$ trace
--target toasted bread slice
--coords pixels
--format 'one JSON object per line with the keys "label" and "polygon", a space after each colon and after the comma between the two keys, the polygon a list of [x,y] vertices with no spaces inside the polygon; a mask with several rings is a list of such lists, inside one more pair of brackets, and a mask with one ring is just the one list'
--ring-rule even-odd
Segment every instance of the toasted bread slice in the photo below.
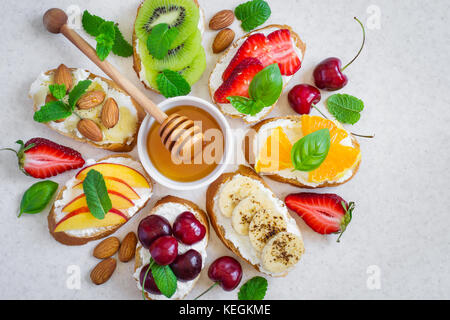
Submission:
{"label": "toasted bread slice", "polygon": [[[262,190],[271,197],[278,209],[277,215],[281,215],[288,226],[287,231],[294,234],[299,238],[302,247],[298,254],[301,255],[304,251],[302,239],[300,231],[294,219],[290,216],[284,203],[278,199],[264,180],[254,171],[251,168],[241,165],[237,171],[223,174],[214,182],[209,187],[206,194],[206,209],[211,223],[217,235],[227,248],[251,265],[258,271],[262,272],[275,277],[285,276],[289,270],[276,274],[269,272],[262,267],[261,253],[254,251],[249,252],[249,243],[243,235],[238,235],[232,230],[231,221],[227,221],[219,207],[220,198],[220,194],[223,190],[224,186],[231,181],[237,176],[243,176],[248,178],[257,183],[259,189],[258,192]],[[249,191],[250,196],[258,191]],[[246,248],[245,254],[241,248]],[[269,236],[274,236],[278,233],[275,233]],[[287,230],[280,230],[281,233]],[[237,197],[236,193],[233,198]],[[228,231],[232,234],[227,234]],[[238,240],[243,242],[238,243]]]}
{"label": "toasted bread slice", "polygon": [[[185,207],[194,214],[197,219],[206,227],[206,232],[204,240],[206,241],[204,248],[204,254],[200,253],[202,254],[203,262],[203,267],[205,263],[206,253],[206,248],[208,244],[209,236],[210,232],[208,218],[207,214],[200,208],[194,203],[188,200],[172,196],[165,196],[165,197],[157,201],[155,205],[150,212],[149,215],[158,214],[159,209],[164,205],[170,203],[179,204]],[[138,285],[138,289],[140,287],[139,278],[140,268],[149,262],[142,261],[141,250],[148,252],[148,250],[142,247],[140,243],[138,243],[135,256],[135,266],[134,270],[135,272],[134,277]],[[182,293],[177,295],[177,291],[175,294],[176,297],[170,299],[180,300],[184,298],[192,289],[195,285],[199,278],[199,275],[197,278],[188,282],[184,282],[184,284],[189,284],[189,288]],[[148,292],[144,292],[147,299],[152,300]],[[167,299],[162,295],[157,298]]]}
{"label": "toasted bread slice", "polygon": [[[261,112],[254,116],[251,116],[240,113],[231,106],[231,104],[221,104],[214,101],[214,94],[219,87],[223,83],[222,79],[222,75],[239,48],[247,38],[253,34],[263,32],[269,32],[281,29],[287,29],[290,31],[292,40],[297,49],[300,51],[300,60],[303,61],[306,48],[305,43],[300,38],[298,34],[294,32],[290,26],[284,25],[273,24],[260,29],[255,30],[236,40],[232,45],[223,55],[218,61],[211,74],[209,81],[209,89],[211,98],[214,102],[224,114],[232,118],[241,118],[247,123],[255,123],[266,117],[272,110],[276,104],[269,107],[264,108]],[[284,90],[290,79],[286,82],[284,79],[283,88]]]}
{"label": "toasted bread slice", "polygon": [[[103,238],[113,233],[127,222],[117,225],[108,227],[94,228],[88,232],[79,234],[68,231],[55,232],[58,222],[58,212],[61,212],[62,208],[66,203],[57,206],[57,201],[63,199],[64,191],[67,191],[67,184],[58,194],[48,216],[48,228],[51,235],[60,243],[71,246],[76,246],[85,244],[91,241]],[[140,204],[137,208],[136,212],[131,216],[129,216],[125,213],[129,219],[138,215],[139,211],[147,204],[151,197],[153,186],[151,180],[140,163],[127,154],[117,154],[100,159],[94,163],[87,163],[85,167],[97,163],[104,162],[108,162],[108,160],[116,158],[122,158],[132,160],[136,166],[135,170],[139,172],[143,176],[144,176],[150,187],[148,197],[142,199]],[[71,180],[67,183],[69,184]]]}
{"label": "toasted bread slice", "polygon": [[[157,93],[160,93],[158,89],[151,86],[145,78],[144,74],[141,74],[142,68],[141,58],[137,49],[137,41],[138,39],[135,32],[135,27],[133,26],[132,44],[133,46],[133,67],[139,79],[144,86],[146,88]],[[205,27],[204,15],[203,10],[199,5],[198,0],[193,0],[199,8],[200,12],[200,30],[202,34]],[[136,16],[138,15],[143,3],[138,7]]]}
{"label": "toasted bread slice", "polygon": [[[124,141],[107,143],[95,142],[80,135],[75,127],[73,131],[64,131],[58,128],[55,124],[55,122],[46,123],[47,126],[61,134],[77,141],[87,143],[95,147],[116,152],[127,152],[132,151],[137,142],[137,136],[141,124],[146,115],[144,110],[134,99],[130,98],[132,105],[136,112],[136,119],[135,128],[132,129],[131,136]],[[103,77],[96,75],[86,70],[85,71],[89,73],[88,79],[93,80],[97,78],[106,83],[109,89],[113,89],[123,95],[128,96],[128,94],[112,81]],[[33,110],[36,112],[43,104],[38,105],[35,98],[30,95],[30,98],[34,99]],[[53,69],[43,73],[47,76],[51,76],[55,73],[56,69]],[[72,73],[76,70],[76,68],[69,68]],[[108,97],[106,97],[104,103],[105,102]],[[119,118],[120,120],[120,113]]]}

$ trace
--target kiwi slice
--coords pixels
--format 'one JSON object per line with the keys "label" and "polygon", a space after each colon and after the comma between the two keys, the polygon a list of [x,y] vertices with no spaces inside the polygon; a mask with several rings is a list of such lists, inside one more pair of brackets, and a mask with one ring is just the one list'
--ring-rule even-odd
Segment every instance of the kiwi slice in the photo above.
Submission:
{"label": "kiwi slice", "polygon": [[[192,62],[186,67],[180,70],[177,70],[186,80],[190,85],[194,84],[199,80],[206,68],[206,57],[205,52],[203,48],[201,48],[198,54],[194,58]],[[156,70],[152,69],[146,69],[146,78],[151,87],[158,90],[158,87],[156,79],[161,71]]]}
{"label": "kiwi slice", "polygon": [[139,10],[135,24],[135,31],[137,36],[143,43],[147,43],[147,38],[153,27],[161,23],[167,23],[170,28],[175,27],[178,29],[179,33],[173,43],[174,48],[180,45],[197,29],[199,21],[199,9],[193,0],[145,0]]}
{"label": "kiwi slice", "polygon": [[145,47],[141,41],[140,46],[144,47],[140,51],[141,55],[141,59],[145,67],[151,69],[161,71],[165,69],[168,69],[176,71],[180,70],[186,67],[194,58],[200,50],[201,46],[201,32],[197,29],[184,43],[169,50],[167,56],[162,59],[156,59],[150,55],[146,46]]}

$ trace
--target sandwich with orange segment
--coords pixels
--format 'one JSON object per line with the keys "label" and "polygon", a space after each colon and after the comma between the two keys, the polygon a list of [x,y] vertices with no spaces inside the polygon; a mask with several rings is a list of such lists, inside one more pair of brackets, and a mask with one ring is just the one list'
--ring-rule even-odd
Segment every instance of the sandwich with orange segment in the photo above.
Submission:
{"label": "sandwich with orange segment", "polygon": [[317,116],[304,115],[302,116],[292,116],[273,118],[262,121],[252,127],[246,139],[245,148],[245,155],[247,160],[260,175],[265,175],[274,180],[305,188],[317,188],[335,186],[342,184],[350,180],[358,170],[361,159],[361,153],[359,144],[355,138],[336,121],[330,120]]}
{"label": "sandwich with orange segment", "polygon": [[[48,216],[48,223],[49,231],[56,240],[67,245],[81,245],[93,240],[100,239],[113,233],[135,215],[146,205],[152,194],[153,185],[140,163],[124,153],[97,160],[86,160],[86,166],[79,171],[75,176],[68,181],[58,195]],[[91,210],[92,206],[90,198],[86,193],[85,179],[92,170],[96,171],[103,180],[106,187],[104,190],[111,202],[111,209],[101,217],[96,216]],[[101,200],[101,187],[98,192]]]}

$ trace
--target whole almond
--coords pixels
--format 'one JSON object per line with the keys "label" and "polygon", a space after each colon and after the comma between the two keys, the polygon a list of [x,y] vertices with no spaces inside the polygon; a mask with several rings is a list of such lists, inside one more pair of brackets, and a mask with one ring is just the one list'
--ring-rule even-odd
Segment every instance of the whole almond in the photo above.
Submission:
{"label": "whole almond", "polygon": [[61,64],[56,70],[54,76],[54,83],[60,85],[64,84],[66,86],[66,90],[69,91],[72,87],[73,82],[72,75],[71,71],[63,64]]}
{"label": "whole almond", "polygon": [[212,30],[219,30],[229,26],[232,24],[235,18],[234,14],[232,10],[222,10],[215,14],[211,19],[209,23],[209,28]]}
{"label": "whole almond", "polygon": [[212,48],[213,52],[215,53],[219,53],[223,51],[230,46],[233,41],[235,37],[235,35],[234,31],[228,28],[221,30],[216,36],[213,43]]}
{"label": "whole almond", "polygon": [[137,242],[137,238],[134,232],[129,232],[125,237],[122,242],[120,247],[118,256],[120,261],[123,262],[127,262],[131,260],[135,255],[136,248]]}
{"label": "whole almond", "polygon": [[120,244],[120,242],[118,238],[114,237],[111,237],[106,239],[101,242],[95,247],[93,252],[93,256],[99,259],[103,259],[108,258],[112,256],[118,251]]}
{"label": "whole almond", "polygon": [[97,142],[102,141],[103,139],[103,135],[101,130],[99,126],[93,121],[89,119],[83,119],[78,122],[77,127],[78,131],[85,137],[90,140]]}
{"label": "whole almond", "polygon": [[119,119],[119,109],[116,102],[113,98],[108,98],[103,106],[101,114],[101,120],[103,124],[106,128],[111,128],[115,126],[118,123]]}
{"label": "whole almond", "polygon": [[113,258],[108,258],[98,263],[91,272],[90,276],[91,280],[94,284],[99,285],[104,283],[109,280],[115,270],[116,266],[116,260]]}
{"label": "whole almond", "polygon": [[104,100],[106,95],[103,91],[89,91],[81,96],[77,103],[78,108],[81,109],[90,109],[95,107],[101,104]]}

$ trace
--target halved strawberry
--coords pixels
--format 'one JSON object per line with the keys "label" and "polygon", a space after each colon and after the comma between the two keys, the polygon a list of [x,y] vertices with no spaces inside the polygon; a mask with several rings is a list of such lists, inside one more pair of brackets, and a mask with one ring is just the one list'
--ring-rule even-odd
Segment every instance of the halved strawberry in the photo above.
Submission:
{"label": "halved strawberry", "polygon": [[305,222],[305,223],[315,231],[321,234],[339,233],[338,242],[346,229],[352,218],[352,213],[355,206],[353,202],[348,203],[342,198],[335,194],[303,193],[289,194],[285,199],[287,207],[297,213]]}
{"label": "halved strawberry", "polygon": [[273,32],[266,37],[263,33],[257,33],[249,36],[244,43],[240,47],[222,76],[223,81],[226,81],[231,75],[233,71],[240,63],[243,59],[250,57],[255,57],[260,60],[264,67],[274,63],[278,63],[282,75],[290,76],[297,72],[301,66],[301,62],[294,49],[291,39],[290,31],[287,29],[280,29]]}
{"label": "halved strawberry", "polygon": [[249,97],[249,87],[251,82],[255,75],[263,69],[262,63],[256,58],[250,57],[242,60],[239,64],[233,71],[229,77],[215,92],[214,97],[215,102],[220,103],[230,103],[226,98],[230,96],[236,96]]}
{"label": "halved strawberry", "polygon": [[85,162],[80,153],[68,147],[63,146],[43,138],[33,138],[25,144],[20,140],[16,142],[22,147],[17,151],[10,148],[1,149],[15,152],[18,158],[19,168],[26,174],[36,178],[45,179],[66,171],[79,168],[83,166]]}

